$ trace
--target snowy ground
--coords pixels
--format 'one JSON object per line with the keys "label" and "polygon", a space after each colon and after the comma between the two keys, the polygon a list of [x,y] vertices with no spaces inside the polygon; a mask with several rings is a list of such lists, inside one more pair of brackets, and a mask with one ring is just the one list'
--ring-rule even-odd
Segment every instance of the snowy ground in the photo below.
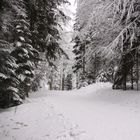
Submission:
{"label": "snowy ground", "polygon": [[59,91],[51,91],[43,90],[38,93],[30,95],[33,96],[23,105],[5,110],[0,110],[0,140],[140,140],[140,91],[125,91],[117,90],[111,91],[111,84],[103,84],[99,83],[79,90],[69,91],[65,92]]}

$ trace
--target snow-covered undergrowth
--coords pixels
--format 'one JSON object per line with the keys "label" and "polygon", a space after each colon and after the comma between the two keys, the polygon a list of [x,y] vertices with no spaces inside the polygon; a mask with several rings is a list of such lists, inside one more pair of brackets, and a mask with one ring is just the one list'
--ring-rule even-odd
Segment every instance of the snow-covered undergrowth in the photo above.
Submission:
{"label": "snow-covered undergrowth", "polygon": [[48,91],[44,89],[37,93],[31,94],[29,100],[25,104],[21,105],[16,108],[12,108],[5,110],[1,110],[0,115],[0,140],[140,140],[140,124],[140,91],[133,91],[111,90],[111,84],[107,83],[98,83],[79,89],[81,90],[65,91]]}

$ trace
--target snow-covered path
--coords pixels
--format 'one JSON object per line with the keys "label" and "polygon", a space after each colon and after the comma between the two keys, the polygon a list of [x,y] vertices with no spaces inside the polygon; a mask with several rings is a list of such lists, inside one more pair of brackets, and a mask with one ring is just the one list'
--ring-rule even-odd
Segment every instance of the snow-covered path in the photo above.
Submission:
{"label": "snow-covered path", "polygon": [[48,91],[44,90],[40,91],[37,95],[32,95],[31,102],[23,105],[19,106],[15,113],[15,108],[13,108],[8,111],[0,113],[0,139],[5,140],[29,140],[79,140],[139,140],[140,138],[140,92],[136,91],[118,91],[120,90],[112,91],[110,84],[103,84],[99,83],[99,84],[92,85],[82,89],[78,90],[64,92],[60,91]]}

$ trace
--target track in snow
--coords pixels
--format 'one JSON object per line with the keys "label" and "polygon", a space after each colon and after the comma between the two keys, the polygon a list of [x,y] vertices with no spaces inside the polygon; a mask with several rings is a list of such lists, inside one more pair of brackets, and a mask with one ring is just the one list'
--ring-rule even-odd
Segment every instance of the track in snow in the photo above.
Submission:
{"label": "track in snow", "polygon": [[32,97],[30,103],[27,103],[18,107],[16,113],[15,112],[14,108],[0,114],[0,139],[3,138],[2,140],[23,140],[41,140],[102,140],[140,140],[140,124],[140,93],[136,91],[123,91],[119,90],[113,91],[112,92],[110,84],[103,84],[99,83],[99,84],[92,85],[85,88],[79,90],[69,91],[51,91],[43,90],[36,94],[31,94]]}

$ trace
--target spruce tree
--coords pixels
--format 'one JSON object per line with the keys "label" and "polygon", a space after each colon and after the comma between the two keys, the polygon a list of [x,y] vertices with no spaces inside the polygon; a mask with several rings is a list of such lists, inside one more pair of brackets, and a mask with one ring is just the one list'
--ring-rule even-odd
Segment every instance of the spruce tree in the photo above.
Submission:
{"label": "spruce tree", "polygon": [[[31,88],[31,84],[34,79],[34,70],[37,69],[39,62],[43,60],[42,53],[47,57],[45,58],[51,66],[54,66],[53,61],[60,55],[65,53],[61,48],[59,44],[60,37],[59,30],[60,22],[66,20],[67,18],[63,12],[59,8],[60,5],[68,2],[65,0],[37,0],[33,1],[29,0],[2,0],[0,3],[0,40],[1,38],[0,44],[1,62],[2,60],[1,66],[0,73],[0,82],[2,86],[0,96],[1,105],[6,105],[10,106],[11,103],[13,106],[16,99],[17,103],[21,103],[21,99],[24,99],[28,94]],[[3,46],[7,46],[7,48],[3,50]]]}
{"label": "spruce tree", "polygon": [[15,73],[15,72],[18,67],[18,66],[15,61],[16,61],[14,57],[11,56],[10,51],[11,46],[7,41],[1,40],[0,41],[0,107],[7,107],[11,106],[16,105],[22,102],[22,101],[18,95],[19,90],[18,89],[17,85],[19,84],[19,81]]}
{"label": "spruce tree", "polygon": [[34,64],[37,59],[38,54],[37,50],[34,49],[32,45],[32,42],[30,38],[31,38],[31,34],[29,28],[29,24],[27,20],[24,17],[20,16],[15,22],[15,48],[11,53],[13,57],[15,57],[17,65],[20,66],[16,69],[16,73],[20,81],[19,87],[20,93],[19,91],[20,97],[24,99],[26,95],[28,98],[28,94],[30,90],[31,82],[33,80],[34,74],[34,70],[35,66]]}

